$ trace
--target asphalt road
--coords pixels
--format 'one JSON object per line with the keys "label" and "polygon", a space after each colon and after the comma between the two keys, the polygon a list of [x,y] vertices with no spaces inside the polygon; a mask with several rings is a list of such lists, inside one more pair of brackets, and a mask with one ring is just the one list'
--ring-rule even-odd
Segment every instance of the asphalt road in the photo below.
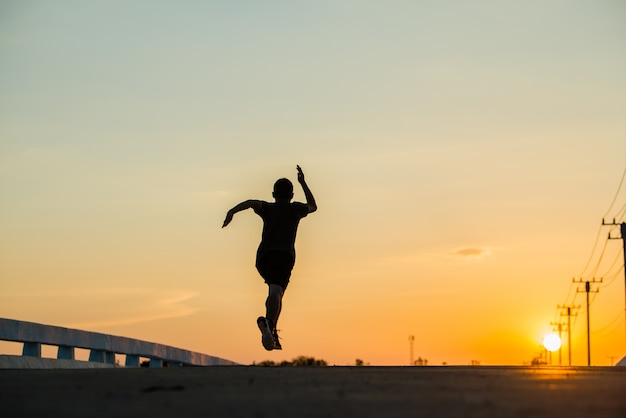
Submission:
{"label": "asphalt road", "polygon": [[476,367],[435,366],[420,367],[287,367],[224,366],[195,368],[136,369],[24,370],[0,370],[0,417],[251,417],[255,418],[296,417],[565,417],[626,417],[626,368]]}

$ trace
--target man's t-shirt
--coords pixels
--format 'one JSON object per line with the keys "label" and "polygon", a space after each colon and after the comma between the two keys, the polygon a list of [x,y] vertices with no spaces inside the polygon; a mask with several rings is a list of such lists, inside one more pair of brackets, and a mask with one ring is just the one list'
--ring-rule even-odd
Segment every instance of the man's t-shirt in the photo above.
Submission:
{"label": "man's t-shirt", "polygon": [[269,251],[276,251],[287,252],[295,259],[295,242],[297,229],[300,219],[308,215],[309,212],[307,204],[298,202],[278,202],[272,203],[263,201],[260,209],[255,211],[263,220],[263,229],[261,242],[257,251],[257,260],[261,258]]}

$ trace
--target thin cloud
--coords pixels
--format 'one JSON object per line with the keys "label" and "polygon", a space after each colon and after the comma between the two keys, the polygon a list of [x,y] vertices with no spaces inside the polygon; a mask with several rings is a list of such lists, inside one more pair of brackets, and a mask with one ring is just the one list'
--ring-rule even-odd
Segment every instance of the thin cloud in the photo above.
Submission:
{"label": "thin cloud", "polygon": [[461,247],[448,252],[437,252],[409,253],[383,257],[380,261],[383,264],[396,264],[400,263],[405,264],[413,264],[437,260],[444,261],[451,256],[459,259],[468,260],[478,260],[493,255],[492,247]]}
{"label": "thin cloud", "polygon": [[199,294],[195,292],[175,291],[148,289],[144,289],[138,293],[136,292],[127,293],[125,297],[133,297],[131,303],[116,307],[121,311],[115,313],[106,319],[82,321],[70,324],[72,327],[83,328],[128,325],[188,316],[199,310],[185,304]]}
{"label": "thin cloud", "polygon": [[476,259],[485,257],[491,255],[491,250],[487,248],[466,247],[464,248],[457,249],[451,253],[451,255],[468,259]]}
{"label": "thin cloud", "polygon": [[[3,303],[5,312],[12,312],[21,317],[29,312],[24,312],[23,306],[36,306],[38,309],[30,309],[31,314],[36,311],[38,316],[44,314],[49,318],[55,318],[55,324],[73,328],[90,329],[95,328],[128,325],[188,316],[200,310],[190,305],[191,301],[198,296],[199,292],[180,290],[141,288],[101,288],[99,289],[73,289],[45,292],[13,293],[0,299]],[[76,321],[74,317],[74,312],[81,312],[80,320]]]}

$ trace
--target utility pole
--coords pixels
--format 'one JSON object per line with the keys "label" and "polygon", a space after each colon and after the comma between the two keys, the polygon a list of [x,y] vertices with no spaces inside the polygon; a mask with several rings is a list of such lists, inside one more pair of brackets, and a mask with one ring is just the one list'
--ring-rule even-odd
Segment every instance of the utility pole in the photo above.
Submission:
{"label": "utility pole", "polygon": [[609,231],[608,239],[610,240],[617,239],[621,239],[623,244],[624,269],[625,283],[625,311],[624,309],[625,315],[625,337],[626,335],[626,223],[622,222],[621,224],[616,223],[616,221],[614,218],[612,223],[606,223],[604,219],[602,219],[602,225],[615,226],[619,225],[620,227],[621,237],[612,237]]}
{"label": "utility pole", "polygon": [[[594,277],[592,281],[584,281],[585,285],[586,301],[586,305],[587,313],[586,311],[587,329],[587,363],[589,367],[591,364],[590,341],[590,310],[589,293],[598,293],[599,291],[598,289],[591,291],[591,283],[602,283],[602,277],[597,281]],[[583,283],[582,279],[577,280],[573,279],[573,283]],[[581,293],[584,291],[577,288],[577,293]]]}
{"label": "utility pole", "polygon": [[558,305],[557,308],[562,310],[566,310],[566,313],[561,312],[561,316],[567,316],[567,322],[568,344],[568,365],[571,366],[572,364],[571,334],[572,330],[571,325],[571,316],[577,316],[577,313],[571,312],[574,310],[579,308],[581,306],[574,306]]}
{"label": "utility pole", "polygon": [[555,322],[551,321],[550,325],[553,327],[553,331],[557,331],[558,332],[559,340],[561,341],[561,345],[559,347],[559,366],[563,365],[562,364],[562,345],[563,347],[562,340],[562,333],[563,329],[567,324],[560,322]]}
{"label": "utility pole", "polygon": [[409,337],[410,349],[410,366],[414,366],[415,365],[414,361],[413,346],[415,338],[413,335],[410,335]]}

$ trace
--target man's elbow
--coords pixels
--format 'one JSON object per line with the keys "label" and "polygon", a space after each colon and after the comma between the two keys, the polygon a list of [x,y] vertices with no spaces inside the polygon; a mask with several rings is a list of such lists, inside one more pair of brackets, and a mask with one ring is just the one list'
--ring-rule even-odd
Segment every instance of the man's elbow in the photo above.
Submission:
{"label": "man's elbow", "polygon": [[317,211],[317,205],[315,204],[308,204],[308,209],[309,213],[313,213],[313,212]]}

